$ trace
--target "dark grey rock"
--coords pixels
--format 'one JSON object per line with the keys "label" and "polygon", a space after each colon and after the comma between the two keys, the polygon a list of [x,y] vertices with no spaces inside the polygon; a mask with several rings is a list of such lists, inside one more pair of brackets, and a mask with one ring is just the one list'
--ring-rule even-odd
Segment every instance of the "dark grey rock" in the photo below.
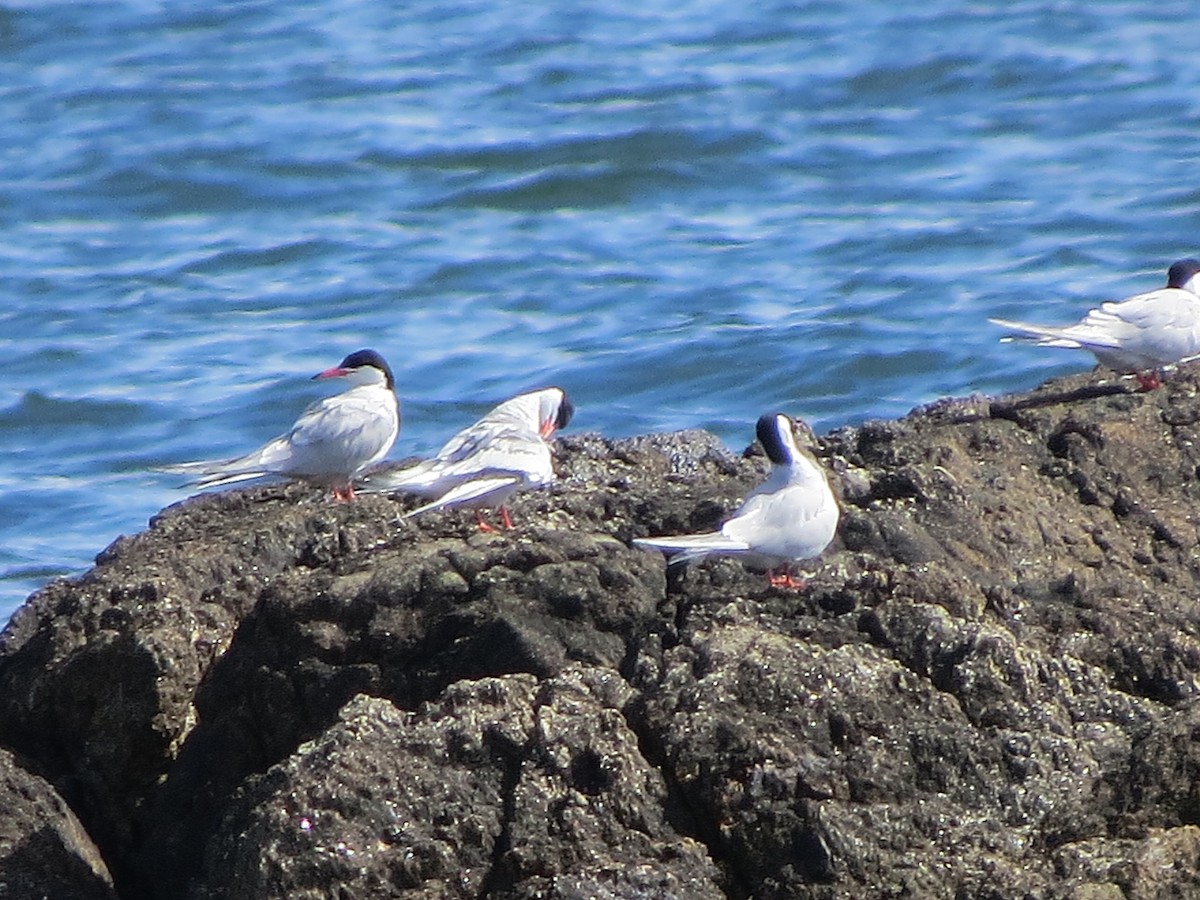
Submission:
{"label": "dark grey rock", "polygon": [[11,752],[0,750],[0,899],[9,900],[33,900],[37,898],[76,898],[80,900],[116,900],[111,877],[99,852],[65,801],[46,780],[24,768]]}
{"label": "dark grey rock", "polygon": [[[668,573],[659,555],[629,549],[633,536],[713,528],[767,469],[757,450],[735,456],[702,431],[622,440],[568,433],[557,442],[558,484],[513,500],[514,530],[483,535],[469,512],[436,513],[402,525],[397,515],[412,502],[377,495],[337,506],[299,485],[196,498],[162,513],[145,533],[116,541],[82,580],[53,584],[29,600],[0,637],[0,743],[38,767],[29,796],[64,797],[111,869],[117,895],[132,900],[343,896],[949,898],[1186,898],[1198,890],[1200,647],[1200,383],[1186,367],[1157,392],[1129,394],[1126,382],[1089,375],[1053,382],[1024,396],[940,402],[900,420],[837,430],[817,446],[845,510],[838,540],[810,569],[806,590],[784,592],[733,560],[710,560]],[[23,847],[36,826],[16,817],[11,842]]]}
{"label": "dark grey rock", "polygon": [[414,712],[404,713],[386,700],[359,695],[344,706],[337,721],[317,740],[300,746],[290,758],[248,781],[233,799],[209,850],[197,897],[326,897],[332,884],[354,896],[386,897],[571,896],[718,897],[717,872],[702,845],[675,832],[664,818],[665,790],[660,774],[644,759],[620,709],[631,689],[607,669],[574,668],[545,680],[526,674],[459,682]]}

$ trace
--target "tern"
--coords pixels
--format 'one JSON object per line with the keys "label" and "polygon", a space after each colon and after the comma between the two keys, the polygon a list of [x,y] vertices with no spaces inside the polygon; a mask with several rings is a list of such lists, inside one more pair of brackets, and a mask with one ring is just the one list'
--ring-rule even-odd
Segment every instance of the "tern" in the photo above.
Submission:
{"label": "tern", "polygon": [[823,470],[800,444],[800,423],[785,414],[771,413],[759,417],[756,428],[757,436],[773,466],[768,478],[750,493],[736,512],[722,524],[719,531],[701,534],[634,539],[635,546],[662,551],[668,555],[671,566],[713,555],[726,555],[781,568],[769,578],[774,586],[799,587],[804,582],[795,580],[790,573],[790,564],[818,556],[832,541],[839,521],[839,508]]}
{"label": "tern", "polygon": [[[574,413],[574,406],[561,388],[552,387],[516,396],[500,404],[477,422],[454,435],[439,451],[435,457],[405,469],[368,475],[360,490],[375,492],[405,492],[431,498],[430,502],[404,514],[408,518],[433,510],[457,507],[482,508],[499,507],[504,527],[512,527],[512,522],[505,504],[510,496],[519,489],[538,487],[551,483],[555,478],[548,442],[557,430],[566,426]],[[480,528],[490,529],[478,512]]]}
{"label": "tern", "polygon": [[1138,379],[1144,388],[1156,387],[1159,382],[1156,369],[1185,361],[1200,355],[1200,260],[1186,257],[1170,266],[1166,287],[1117,301],[1101,303],[1076,324],[1060,327],[1039,325],[1002,319],[989,319],[993,323],[1017,333],[1000,339],[1004,342],[1019,341],[1041,346],[1091,351],[1102,366],[1124,373],[1140,373]]}
{"label": "tern", "polygon": [[271,475],[300,479],[331,488],[337,500],[351,500],[354,496],[352,481],[358,474],[387,455],[398,434],[400,419],[392,372],[380,353],[366,348],[347,355],[338,366],[319,372],[313,379],[343,379],[347,390],[309,405],[289,431],[249,454],[231,459],[188,462],[167,467],[163,470],[192,477],[191,484],[207,488]]}

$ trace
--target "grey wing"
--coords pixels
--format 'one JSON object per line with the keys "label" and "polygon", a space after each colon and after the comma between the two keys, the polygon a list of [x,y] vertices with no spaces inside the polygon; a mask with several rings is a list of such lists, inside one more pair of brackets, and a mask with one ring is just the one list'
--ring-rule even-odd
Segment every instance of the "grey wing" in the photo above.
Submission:
{"label": "grey wing", "polygon": [[1139,331],[1156,333],[1194,329],[1200,319],[1200,301],[1189,292],[1178,289],[1164,289],[1133,297],[1121,302],[1103,304],[1100,308],[1089,313],[1083,324],[1093,321],[1109,323],[1115,320],[1122,322]]}
{"label": "grey wing", "polygon": [[733,538],[720,532],[712,532],[692,535],[676,535],[647,538],[635,538],[632,543],[637,547],[661,551],[669,557],[669,565],[673,566],[713,555],[734,555],[749,552],[752,548],[744,541]]}
{"label": "grey wing", "polygon": [[458,432],[440,449],[435,457],[402,470],[371,475],[364,484],[364,490],[380,492],[398,490],[426,496],[439,496],[450,488],[478,474],[487,465],[486,461],[496,437],[485,418]]}
{"label": "grey wing", "polygon": [[271,458],[263,460],[266,465],[282,465],[289,472],[316,474],[341,471],[347,468],[356,469],[375,461],[387,453],[395,436],[396,422],[394,416],[381,415],[378,403],[369,398],[341,394],[310,405],[283,439],[277,440],[265,447],[263,452],[274,451]]}
{"label": "grey wing", "polygon": [[1069,349],[1082,349],[1083,345],[1080,340],[1071,336],[1071,329],[1079,326],[1045,326],[1036,324],[997,318],[991,318],[988,322],[1009,329],[1012,333],[1001,338],[1001,343],[1014,341],[1042,346]]}
{"label": "grey wing", "polygon": [[446,464],[459,462],[475,453],[487,439],[487,430],[484,426],[485,422],[481,420],[466,428],[459,431],[444,444],[437,454],[436,459],[441,462]]}
{"label": "grey wing", "polygon": [[363,478],[360,489],[365,493],[380,492],[403,491],[424,496],[435,496],[443,490],[440,480],[440,461],[436,459],[422,461],[406,468],[381,472],[371,472]]}
{"label": "grey wing", "polygon": [[443,476],[467,479],[495,473],[512,473],[525,482],[538,484],[553,480],[549,448],[538,435],[521,426],[490,423],[488,428],[481,428],[482,422],[455,437],[463,439],[456,443],[448,454],[440,455]]}
{"label": "grey wing", "polygon": [[162,471],[187,476],[191,484],[207,487],[218,486],[280,473],[286,469],[286,463],[291,458],[287,434],[274,439],[264,446],[242,456],[223,459],[204,460],[163,466]]}
{"label": "grey wing", "polygon": [[159,471],[185,476],[188,484],[206,487],[217,486],[262,477],[270,473],[258,464],[258,455],[261,450],[245,456],[226,459],[203,460],[162,466]]}
{"label": "grey wing", "polygon": [[1122,301],[1104,303],[1092,310],[1077,324],[1061,330],[1061,334],[1086,346],[1130,350],[1149,347],[1161,349],[1156,355],[1171,356],[1195,351],[1196,332],[1200,321],[1200,301],[1188,291],[1167,288],[1134,296]]}
{"label": "grey wing", "polygon": [[496,475],[466,481],[452,487],[437,499],[405,514],[403,518],[409,518],[428,511],[459,506],[477,506],[500,505],[507,496],[521,484],[520,479],[512,475]]}
{"label": "grey wing", "polygon": [[[399,490],[439,498],[439,504],[445,493],[484,479],[498,479],[509,489],[524,486],[538,486],[554,481],[554,476],[549,448],[542,439],[525,428],[509,426],[499,428],[483,420],[453,436],[436,457],[404,470],[373,475],[366,481],[366,491],[384,491]],[[460,505],[465,501],[452,499],[448,502]]]}
{"label": "grey wing", "polygon": [[1200,320],[1200,301],[1191,293],[1181,289],[1165,288],[1133,296],[1121,301],[1107,302],[1090,311],[1077,323],[1064,326],[1048,326],[1002,319],[990,319],[991,322],[1016,332],[1015,339],[1032,341],[1045,346],[1071,348],[1091,348],[1128,349],[1131,345],[1159,340],[1171,340],[1173,335],[1192,334]]}
{"label": "grey wing", "polygon": [[538,435],[522,424],[506,417],[500,418],[486,416],[453,436],[439,451],[438,458],[448,464],[456,464],[475,456],[494,444],[509,441],[528,439],[539,440]]}
{"label": "grey wing", "polygon": [[743,542],[761,553],[796,558],[814,556],[821,552],[832,538],[837,519],[837,506],[826,484],[810,482],[790,485],[778,490],[760,492],[749,496],[737,513],[722,525],[721,532],[732,540]]}

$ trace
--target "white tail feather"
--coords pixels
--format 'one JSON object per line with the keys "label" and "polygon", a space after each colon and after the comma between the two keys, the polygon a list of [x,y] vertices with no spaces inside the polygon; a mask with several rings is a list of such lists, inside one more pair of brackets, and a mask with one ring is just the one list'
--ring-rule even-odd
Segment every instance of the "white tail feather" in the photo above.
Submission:
{"label": "white tail feather", "polygon": [[714,554],[735,554],[749,552],[751,548],[745,542],[732,539],[719,532],[692,535],[668,536],[653,538],[638,538],[633,540],[633,544],[642,548],[662,551],[669,556],[669,565],[674,565]]}
{"label": "white tail feather", "polygon": [[518,484],[520,480],[512,476],[502,477],[481,478],[466,482],[452,488],[436,500],[415,509],[405,514],[402,518],[409,518],[425,512],[443,508],[477,505],[488,505],[487,500],[493,505],[499,505]]}

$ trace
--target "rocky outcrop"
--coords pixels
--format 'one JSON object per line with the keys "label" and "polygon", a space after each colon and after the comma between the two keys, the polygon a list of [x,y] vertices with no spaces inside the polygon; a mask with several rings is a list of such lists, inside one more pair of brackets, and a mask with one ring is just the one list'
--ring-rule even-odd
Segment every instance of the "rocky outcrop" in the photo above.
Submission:
{"label": "rocky outcrop", "polygon": [[9,815],[0,831],[0,897],[67,896],[160,900],[356,897],[1161,898],[1200,894],[1200,521],[1200,381],[1188,371],[1146,395],[1085,375],[1018,397],[953,401],[825,436],[819,451],[844,504],[840,534],[799,591],[782,590],[730,559],[667,572],[660,557],[628,547],[631,537],[711,528],[766,471],[761,454],[732,455],[702,431],[623,440],[564,434],[557,443],[559,484],[513,503],[514,530],[481,534],[469,512],[398,521],[412,502],[376,496],[336,505],[299,485],[200,496],[162,512],[144,533],[113,543],[84,578],[51,584],[20,609],[0,638],[0,764]]}
{"label": "rocky outcrop", "polygon": [[98,850],[83,830],[74,814],[52,785],[7,751],[0,750],[0,858],[0,898],[77,898],[81,900],[116,900],[111,878]]}

